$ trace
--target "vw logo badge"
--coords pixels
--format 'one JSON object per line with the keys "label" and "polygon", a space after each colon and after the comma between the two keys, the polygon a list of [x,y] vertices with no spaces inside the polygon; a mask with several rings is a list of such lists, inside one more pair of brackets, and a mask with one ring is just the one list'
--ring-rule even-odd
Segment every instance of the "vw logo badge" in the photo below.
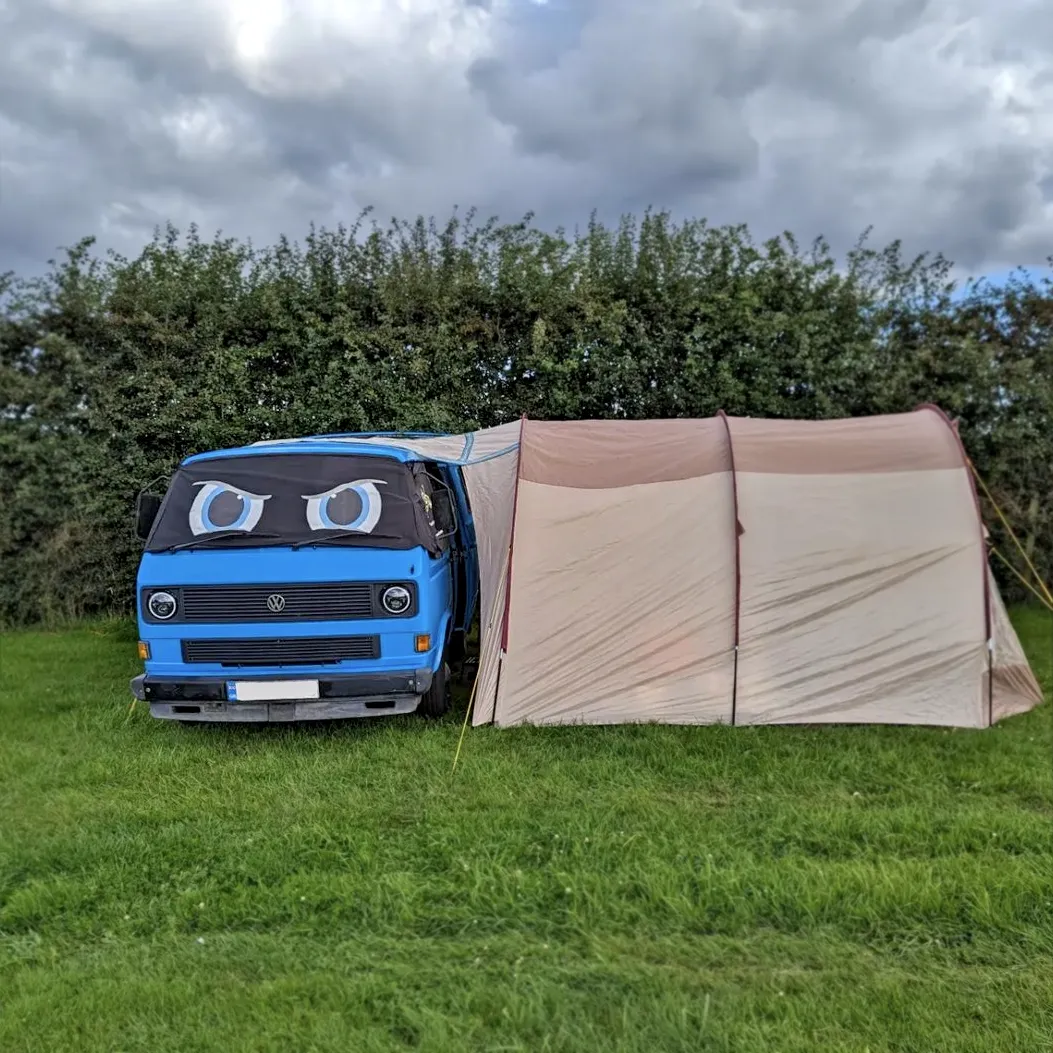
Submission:
{"label": "vw logo badge", "polygon": [[273,613],[279,613],[283,611],[286,605],[286,601],[284,596],[280,594],[272,594],[267,597],[266,605],[269,611]]}

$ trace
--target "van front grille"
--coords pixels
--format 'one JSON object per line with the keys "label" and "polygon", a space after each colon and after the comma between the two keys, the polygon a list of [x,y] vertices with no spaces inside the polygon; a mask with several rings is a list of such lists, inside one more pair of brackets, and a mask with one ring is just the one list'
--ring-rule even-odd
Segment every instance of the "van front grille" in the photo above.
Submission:
{"label": "van front grille", "polygon": [[226,639],[198,639],[182,641],[183,660],[187,663],[205,663],[236,667],[332,664],[351,659],[375,659],[380,657],[380,641],[377,635],[368,636]]}
{"label": "van front grille", "polygon": [[327,620],[369,618],[384,613],[375,602],[376,585],[369,582],[330,582],[268,585],[206,585],[181,587],[180,620],[199,623],[222,623],[288,620]]}

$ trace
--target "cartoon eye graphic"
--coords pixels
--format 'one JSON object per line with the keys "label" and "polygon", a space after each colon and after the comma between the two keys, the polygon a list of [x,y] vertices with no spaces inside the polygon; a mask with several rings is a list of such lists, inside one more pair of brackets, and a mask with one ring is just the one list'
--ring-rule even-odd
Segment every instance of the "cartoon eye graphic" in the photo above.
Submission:
{"label": "cartoon eye graphic", "polygon": [[307,503],[306,516],[312,530],[335,529],[345,529],[370,533],[376,526],[382,513],[382,498],[376,486],[385,485],[383,480],[364,479],[338,485],[320,494],[303,496]]}
{"label": "cartoon eye graphic", "polygon": [[189,513],[189,525],[195,536],[223,530],[242,530],[247,532],[253,530],[261,518],[265,502],[270,499],[270,495],[256,495],[221,481],[212,480],[193,484],[201,488],[196,496]]}

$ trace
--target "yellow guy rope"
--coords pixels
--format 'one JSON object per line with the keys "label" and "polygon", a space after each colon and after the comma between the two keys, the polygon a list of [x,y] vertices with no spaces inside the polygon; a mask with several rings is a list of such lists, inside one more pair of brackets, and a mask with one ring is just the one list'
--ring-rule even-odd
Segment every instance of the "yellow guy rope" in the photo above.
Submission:
{"label": "yellow guy rope", "polygon": [[990,550],[1017,578],[1038,600],[1043,607],[1053,612],[1053,606],[1038,589],[1021,574],[999,550],[992,545]]}
{"label": "yellow guy rope", "polygon": [[455,773],[459,757],[464,739],[469,718],[473,709],[475,695],[479,680],[479,670],[477,670],[461,730],[452,767],[452,772]]}
{"label": "yellow guy rope", "polygon": [[[480,654],[480,662],[473,685],[453,762],[452,772],[455,772],[463,743],[469,718],[471,714],[482,670],[482,654]],[[493,627],[501,594],[501,589],[495,589],[495,593],[488,623],[486,627],[487,631]],[[502,567],[502,574],[506,574],[510,551],[508,552]],[[480,649],[481,651],[484,634],[481,623],[480,626]]]}
{"label": "yellow guy rope", "polygon": [[[972,473],[994,508],[997,514],[1017,548],[1042,591],[1044,605],[1053,610],[1053,592],[1042,578],[997,502],[971,460],[967,458]],[[1008,561],[999,553],[999,558],[1008,565]],[[1025,582],[1033,593],[1035,589]],[[1022,578],[1014,568],[1010,568]]]}

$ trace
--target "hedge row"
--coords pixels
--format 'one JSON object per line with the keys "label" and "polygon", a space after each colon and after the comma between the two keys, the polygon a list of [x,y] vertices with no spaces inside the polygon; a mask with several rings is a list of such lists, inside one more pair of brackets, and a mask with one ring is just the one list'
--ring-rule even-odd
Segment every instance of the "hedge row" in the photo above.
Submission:
{"label": "hedge row", "polygon": [[139,547],[131,532],[135,494],[192,452],[277,436],[361,429],[460,429],[495,424],[525,413],[538,418],[699,416],[715,413],[814,418],[899,411],[935,401],[957,420],[966,446],[1047,577],[1053,567],[1053,288],[1021,276],[998,288],[982,281],[955,288],[949,262],[939,256],[905,259],[898,244],[875,250],[864,241],[841,260],[820,240],[804,248],[789,235],[757,245],[743,227],[718,228],[650,213],[610,227],[594,221],[578,234],[463,219],[378,225],[366,221],[260,249],[236,240],[162,231],[134,259],[97,254],[89,238],[54,263],[44,278],[0,277],[0,619],[23,622],[129,610]]}

